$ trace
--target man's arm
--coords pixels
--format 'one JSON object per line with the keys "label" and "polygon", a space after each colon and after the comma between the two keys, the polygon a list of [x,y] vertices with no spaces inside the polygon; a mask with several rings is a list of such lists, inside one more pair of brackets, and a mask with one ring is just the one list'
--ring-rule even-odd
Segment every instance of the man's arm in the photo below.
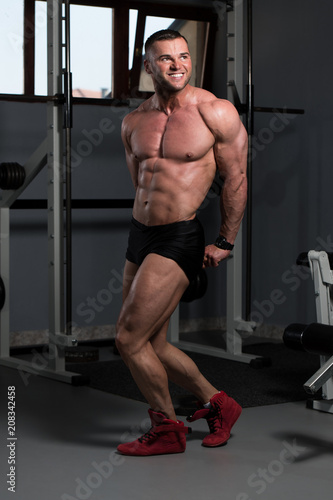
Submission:
{"label": "man's arm", "polygon": [[[214,148],[215,158],[219,173],[224,182],[221,194],[220,203],[221,223],[219,234],[225,238],[229,243],[234,244],[245,210],[247,198],[247,178],[246,174],[247,162],[248,137],[245,129],[234,106],[227,101],[216,101],[213,105],[213,112],[209,121],[209,125],[215,136],[216,140]],[[206,267],[211,266],[216,267],[220,261],[226,258],[230,254],[230,250],[224,250],[219,248],[214,245],[208,245],[205,250],[204,265]]]}
{"label": "man's arm", "polygon": [[130,142],[131,130],[130,124],[131,120],[131,116],[127,115],[123,120],[121,130],[121,136],[123,144],[125,149],[126,161],[132,180],[135,190],[137,189],[138,183],[138,177],[139,163],[135,157],[132,151]]}

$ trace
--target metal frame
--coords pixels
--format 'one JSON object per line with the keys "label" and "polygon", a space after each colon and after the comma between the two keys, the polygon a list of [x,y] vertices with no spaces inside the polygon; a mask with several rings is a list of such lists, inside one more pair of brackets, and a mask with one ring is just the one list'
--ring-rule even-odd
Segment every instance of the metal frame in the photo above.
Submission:
{"label": "metal frame", "polygon": [[[81,375],[65,371],[65,347],[76,345],[77,341],[72,335],[65,335],[64,328],[64,240],[63,228],[64,224],[63,205],[63,169],[64,161],[63,138],[64,133],[63,124],[63,107],[59,105],[59,100],[51,98],[47,104],[47,137],[25,164],[26,178],[22,187],[14,191],[6,191],[3,195],[0,205],[0,243],[1,247],[0,270],[6,291],[6,300],[0,315],[0,364],[6,366],[19,369],[22,375],[26,373],[36,374],[65,382],[76,383],[81,379]],[[10,224],[10,207],[27,186],[46,164],[48,169],[48,252],[49,284],[49,352],[43,363],[38,363],[23,361],[10,356],[9,294]],[[62,73],[62,24],[65,17],[62,10],[62,2],[58,0],[47,0],[48,86],[48,96],[59,96],[63,94]]]}
{"label": "metal frame", "polygon": [[[333,325],[333,303],[332,296],[333,274],[330,265],[327,253],[324,251],[318,251],[312,250],[308,252],[308,256],[314,287],[317,322],[322,324]],[[309,394],[314,394],[322,387],[322,400],[310,400],[309,403],[313,409],[333,413],[333,356],[328,356],[320,355],[320,369],[304,384],[304,388]]]}

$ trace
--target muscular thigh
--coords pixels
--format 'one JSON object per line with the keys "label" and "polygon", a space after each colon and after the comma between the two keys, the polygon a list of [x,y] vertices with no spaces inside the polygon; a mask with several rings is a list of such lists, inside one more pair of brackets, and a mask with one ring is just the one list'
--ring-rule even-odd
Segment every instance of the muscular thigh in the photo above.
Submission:
{"label": "muscular thigh", "polygon": [[157,254],[152,253],[147,256],[137,271],[124,301],[119,320],[119,326],[130,335],[133,339],[145,341],[149,339],[158,331],[171,315],[178,303],[189,282],[183,270],[172,260]]}
{"label": "muscular thigh", "polygon": [[126,299],[133,282],[135,276],[139,268],[140,267],[136,264],[127,260],[126,261],[123,276],[123,303]]}

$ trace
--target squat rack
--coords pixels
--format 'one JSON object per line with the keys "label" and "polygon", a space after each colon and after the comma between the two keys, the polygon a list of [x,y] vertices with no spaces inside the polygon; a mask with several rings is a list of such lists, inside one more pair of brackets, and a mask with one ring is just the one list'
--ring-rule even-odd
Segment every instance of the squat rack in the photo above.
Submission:
{"label": "squat rack", "polygon": [[[65,348],[76,345],[77,341],[71,332],[71,313],[67,307],[67,328],[65,328],[64,293],[65,286],[64,269],[63,170],[64,147],[63,132],[65,122],[66,136],[66,180],[67,184],[66,215],[66,229],[69,245],[67,251],[67,300],[71,295],[71,256],[70,233],[71,229],[70,164],[70,129],[72,124],[71,105],[71,87],[69,33],[69,0],[65,0],[64,5],[57,0],[47,0],[47,74],[48,88],[47,109],[47,134],[46,138],[24,165],[26,175],[22,186],[18,189],[5,191],[0,202],[0,229],[1,241],[0,270],[6,292],[6,299],[0,315],[0,364],[19,369],[23,373],[41,374],[46,377],[75,384],[80,382],[82,376],[65,370]],[[47,164],[48,260],[49,298],[49,354],[42,367],[37,367],[32,363],[10,357],[9,292],[9,261],[10,257],[9,246],[10,241],[9,210],[19,196],[36,176]],[[62,50],[64,46],[66,53],[66,67],[62,68]],[[63,24],[65,24],[65,43],[62,42]],[[63,92],[63,74],[65,83]],[[68,307],[72,307],[70,298]]]}

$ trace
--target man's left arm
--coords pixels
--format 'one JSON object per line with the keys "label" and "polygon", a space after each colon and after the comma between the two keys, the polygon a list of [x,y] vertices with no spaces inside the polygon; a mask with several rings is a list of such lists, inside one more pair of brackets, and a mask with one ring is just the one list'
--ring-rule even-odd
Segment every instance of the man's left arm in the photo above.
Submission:
{"label": "man's left arm", "polygon": [[243,218],[247,199],[247,177],[246,173],[247,163],[248,138],[247,133],[239,117],[238,113],[232,104],[227,101],[217,101],[214,105],[212,116],[217,125],[213,128],[216,141],[214,148],[215,158],[218,170],[223,182],[220,200],[221,223],[218,236],[220,241],[216,242],[221,248],[213,244],[207,246],[205,250],[204,263],[204,267],[216,267],[220,261],[228,257],[235,240]]}

